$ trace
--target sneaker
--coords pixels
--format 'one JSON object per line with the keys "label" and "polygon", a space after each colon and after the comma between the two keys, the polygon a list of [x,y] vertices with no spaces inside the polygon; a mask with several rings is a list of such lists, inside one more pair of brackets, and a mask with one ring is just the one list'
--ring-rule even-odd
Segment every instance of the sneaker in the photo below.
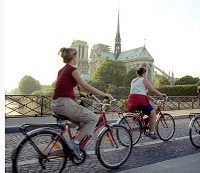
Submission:
{"label": "sneaker", "polygon": [[76,155],[78,159],[81,159],[80,151],[80,147],[79,144],[75,144],[73,140],[71,140],[67,143],[70,149],[73,150],[74,154]]}
{"label": "sneaker", "polygon": [[156,132],[152,133],[150,131],[149,136],[151,139],[158,139],[159,137]]}

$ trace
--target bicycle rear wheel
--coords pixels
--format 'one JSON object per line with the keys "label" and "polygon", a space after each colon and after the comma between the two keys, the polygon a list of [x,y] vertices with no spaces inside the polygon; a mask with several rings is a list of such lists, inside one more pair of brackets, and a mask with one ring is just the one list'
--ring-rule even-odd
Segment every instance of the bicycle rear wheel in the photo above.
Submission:
{"label": "bicycle rear wheel", "polygon": [[197,116],[193,117],[189,126],[189,132],[190,140],[193,146],[197,147],[195,148],[200,148],[200,116]]}
{"label": "bicycle rear wheel", "polygon": [[[116,124],[111,126],[111,132],[110,130],[106,128],[101,132],[96,144],[96,152],[98,159],[103,166],[109,169],[114,169],[118,168],[124,164],[126,162],[129,157],[132,150],[132,140],[131,135],[127,129],[125,127],[118,124]],[[120,142],[123,141],[123,144]],[[126,146],[122,145],[125,144],[126,144]]]}
{"label": "bicycle rear wheel", "polygon": [[135,115],[130,115],[132,116],[128,115],[130,116],[124,116],[123,118],[119,119],[117,123],[124,126],[125,127],[130,131],[132,138],[132,145],[135,145],[139,140],[141,136],[142,123],[141,122]]}
{"label": "bicycle rear wheel", "polygon": [[[40,173],[44,172],[61,173],[65,167],[67,161],[67,157],[65,156],[66,150],[65,142],[62,137],[57,141],[58,134],[52,130],[42,128],[44,129],[40,129],[34,130],[28,133],[29,136],[26,136],[23,138],[21,140],[14,150],[13,153],[12,157],[13,165],[13,172],[16,173],[24,173],[31,172]],[[36,149],[33,144],[30,143],[31,139],[35,145],[36,147],[37,145],[38,152]],[[43,154],[41,154],[40,156],[39,151]]]}
{"label": "bicycle rear wheel", "polygon": [[175,123],[174,119],[171,115],[167,113],[164,113],[158,116],[160,117],[157,119],[156,126],[157,133],[161,140],[166,141],[170,140],[173,136],[175,132]]}

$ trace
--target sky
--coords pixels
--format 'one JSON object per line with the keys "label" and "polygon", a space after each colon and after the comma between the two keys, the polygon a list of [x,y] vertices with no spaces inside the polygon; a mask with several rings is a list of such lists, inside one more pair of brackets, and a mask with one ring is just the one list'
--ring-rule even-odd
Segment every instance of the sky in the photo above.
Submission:
{"label": "sky", "polygon": [[116,37],[118,11],[119,9],[120,21],[121,47],[123,52],[125,51],[143,46],[145,45],[148,51],[154,59],[154,64],[161,69],[170,74],[173,72],[175,77],[178,78],[188,75],[195,77],[200,77],[199,62],[200,22],[200,0],[83,0],[6,0],[4,3],[4,62],[4,68],[5,90],[9,92],[13,89],[18,87],[20,81],[25,75],[29,75],[40,82],[43,85],[50,85],[56,80],[57,72],[63,65],[62,60],[58,55],[58,50],[62,47],[70,47],[73,40],[82,40],[87,42],[90,50],[94,44],[101,43],[111,46],[114,52],[115,35]]}

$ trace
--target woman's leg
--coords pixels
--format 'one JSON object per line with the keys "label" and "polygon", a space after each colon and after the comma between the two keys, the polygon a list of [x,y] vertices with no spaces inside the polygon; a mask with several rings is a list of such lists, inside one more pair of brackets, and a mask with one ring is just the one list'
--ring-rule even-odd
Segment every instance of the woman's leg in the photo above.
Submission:
{"label": "woman's leg", "polygon": [[81,141],[86,135],[93,135],[94,129],[98,121],[98,119],[97,115],[88,109],[84,107],[80,106],[79,116],[77,118],[76,116],[76,121],[79,121],[80,123],[80,129],[77,134],[75,138],[77,141]]}
{"label": "woman's leg", "polygon": [[79,126],[80,123],[81,128],[76,137],[74,138],[78,141],[80,141],[87,135],[92,135],[95,127],[98,121],[98,116],[88,109],[80,105],[79,105],[73,100],[69,98],[58,98],[52,102],[52,108],[54,112],[68,117],[72,122]]}
{"label": "woman's leg", "polygon": [[150,122],[150,130],[151,132],[155,132],[156,130],[156,126],[155,128],[156,122],[156,114],[155,110],[152,110],[150,116],[149,114]]}

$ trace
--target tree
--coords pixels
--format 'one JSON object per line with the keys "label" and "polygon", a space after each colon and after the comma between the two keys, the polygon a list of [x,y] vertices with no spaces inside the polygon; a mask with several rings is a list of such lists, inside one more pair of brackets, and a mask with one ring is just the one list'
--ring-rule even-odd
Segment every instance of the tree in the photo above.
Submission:
{"label": "tree", "polygon": [[179,79],[175,82],[175,85],[184,85],[193,84],[197,84],[199,80],[199,78],[197,77],[193,78],[192,76],[188,75],[185,76]]}
{"label": "tree", "polygon": [[155,83],[155,87],[161,87],[166,85],[170,85],[170,81],[164,77],[161,77],[157,79]]}
{"label": "tree", "polygon": [[100,81],[92,82],[94,81],[90,81],[87,83],[98,89],[104,92],[106,92],[106,90],[108,86],[104,81]]}
{"label": "tree", "polygon": [[25,76],[20,80],[19,85],[19,90],[21,94],[26,94],[28,95],[32,93],[37,90],[41,90],[41,83],[40,85],[39,81],[36,80],[32,77],[27,75]]}
{"label": "tree", "polygon": [[126,67],[124,62],[120,61],[111,60],[105,59],[99,66],[95,71],[92,76],[92,82],[98,82],[102,81],[106,84],[107,88],[109,84],[112,84],[118,86],[123,86],[123,81],[126,74]]}
{"label": "tree", "polygon": [[124,79],[124,86],[129,87],[130,87],[131,83],[132,80],[137,77],[136,69],[137,70],[136,68],[133,68],[129,70],[126,75]]}
{"label": "tree", "polygon": [[14,88],[16,89],[12,89],[9,93],[11,95],[19,95],[20,93],[19,88]]}

